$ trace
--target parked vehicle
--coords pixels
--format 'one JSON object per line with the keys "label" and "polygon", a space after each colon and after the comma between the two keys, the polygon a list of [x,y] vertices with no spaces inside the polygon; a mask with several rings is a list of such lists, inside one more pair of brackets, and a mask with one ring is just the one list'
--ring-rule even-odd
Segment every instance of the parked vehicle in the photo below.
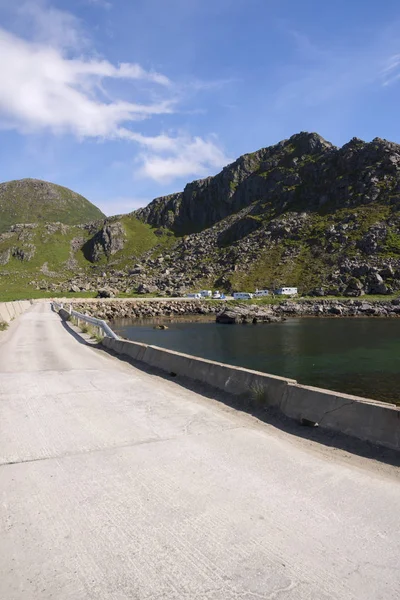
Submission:
{"label": "parked vehicle", "polygon": [[236,292],[233,294],[233,298],[236,300],[249,300],[253,298],[253,294],[252,293],[242,292]]}
{"label": "parked vehicle", "polygon": [[276,290],[275,289],[275,294],[280,295],[297,295],[298,293],[298,288],[296,287],[283,287]]}
{"label": "parked vehicle", "polygon": [[258,290],[258,288],[254,294],[254,297],[262,297],[269,296],[269,290]]}
{"label": "parked vehicle", "polygon": [[200,299],[201,297],[200,293],[190,293],[185,296],[188,298]]}
{"label": "parked vehicle", "polygon": [[213,299],[220,299],[221,297],[221,295],[219,291],[215,291],[212,296]]}
{"label": "parked vehicle", "polygon": [[201,290],[200,293],[201,297],[206,298],[211,298],[212,296],[212,291],[210,290]]}

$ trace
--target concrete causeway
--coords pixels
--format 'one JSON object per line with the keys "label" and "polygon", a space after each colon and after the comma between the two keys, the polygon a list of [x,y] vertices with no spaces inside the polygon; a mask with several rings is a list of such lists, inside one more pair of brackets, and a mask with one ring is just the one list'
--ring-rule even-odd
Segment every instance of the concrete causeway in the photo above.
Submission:
{"label": "concrete causeway", "polygon": [[0,599],[5,600],[256,600],[397,600],[400,596],[400,476],[397,468],[298,438],[164,378],[136,368],[84,343],[71,333],[47,303],[36,304],[0,334]]}

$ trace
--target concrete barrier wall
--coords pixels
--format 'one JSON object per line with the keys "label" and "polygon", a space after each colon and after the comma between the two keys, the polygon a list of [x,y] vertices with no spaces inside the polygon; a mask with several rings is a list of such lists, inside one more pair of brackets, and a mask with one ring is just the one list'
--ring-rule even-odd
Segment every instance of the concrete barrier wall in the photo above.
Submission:
{"label": "concrete barrier wall", "polygon": [[31,306],[31,302],[27,300],[28,301],[22,301],[6,302],[0,303],[0,320],[8,323],[23,313]]}
{"label": "concrete barrier wall", "polygon": [[304,419],[316,423],[321,427],[339,432],[400,451],[400,408],[393,405],[312,387],[300,385],[294,380],[215,362],[145,344],[105,337],[102,344],[117,353],[160,369],[206,383],[226,392],[249,399],[253,390],[261,390],[267,404],[278,409],[287,416],[300,421]]}

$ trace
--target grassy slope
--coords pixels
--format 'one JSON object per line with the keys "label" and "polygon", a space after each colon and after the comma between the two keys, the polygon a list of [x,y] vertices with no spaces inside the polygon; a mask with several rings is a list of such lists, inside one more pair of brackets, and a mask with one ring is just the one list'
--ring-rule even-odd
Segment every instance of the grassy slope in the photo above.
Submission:
{"label": "grassy slope", "polygon": [[[40,224],[34,229],[25,230],[23,236],[15,233],[0,242],[0,254],[9,248],[28,248],[32,243],[36,248],[36,253],[30,261],[21,261],[16,258],[11,257],[7,265],[0,265],[0,301],[11,299],[43,297],[54,296],[54,292],[50,293],[38,290],[28,284],[33,280],[47,281],[56,283],[70,278],[80,270],[93,269],[93,264],[88,261],[80,249],[71,255],[78,262],[78,267],[71,270],[65,264],[70,257],[71,241],[78,237],[87,242],[90,236],[86,230],[75,226],[67,227],[65,234],[59,229],[54,233],[49,233],[45,224]],[[94,264],[102,270],[107,263],[111,266],[120,268],[129,267],[136,262],[143,253],[154,248],[156,254],[164,251],[174,242],[175,238],[164,234],[160,236],[155,234],[154,228],[137,220],[131,216],[125,216],[120,219],[123,225],[126,235],[126,240],[124,249],[113,256],[108,260],[104,257],[100,262]],[[45,262],[49,271],[55,272],[57,277],[50,277],[41,271]],[[94,293],[89,293],[82,296],[90,296]]]}
{"label": "grassy slope", "polygon": [[[295,285],[302,291],[308,290],[321,284],[322,276],[332,271],[333,265],[343,258],[362,257],[355,245],[374,224],[387,220],[391,214],[391,208],[377,203],[352,209],[342,209],[334,212],[318,213],[312,214],[308,227],[300,233],[297,239],[286,239],[278,241],[271,249],[261,251],[258,259],[254,261],[249,270],[235,272],[230,278],[235,288],[246,290],[265,287],[269,288],[284,285]],[[331,225],[338,225],[357,212],[357,228],[352,231],[347,231],[348,241],[346,248],[339,244],[333,244],[334,248],[330,253],[325,251],[326,241],[326,232]],[[388,258],[400,258],[400,237],[394,232],[390,232],[387,240],[378,257],[383,259]],[[294,252],[294,257],[284,258],[285,252],[291,248]],[[367,263],[369,257],[364,255],[364,259]]]}
{"label": "grassy slope", "polygon": [[64,187],[50,183],[26,179],[28,180],[14,181],[0,184],[0,233],[8,230],[10,226],[18,223],[51,222],[59,221],[63,223],[73,225],[103,219],[104,215],[99,209],[82,196]]}

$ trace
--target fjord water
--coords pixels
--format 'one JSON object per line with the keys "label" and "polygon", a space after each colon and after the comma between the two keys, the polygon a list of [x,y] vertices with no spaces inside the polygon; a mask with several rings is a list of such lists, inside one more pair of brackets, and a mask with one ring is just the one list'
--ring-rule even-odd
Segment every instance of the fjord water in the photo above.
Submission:
{"label": "fjord water", "polygon": [[[221,325],[200,319],[195,321],[186,319],[120,320],[114,321],[113,328],[119,334],[129,339],[217,361],[296,379],[301,383],[390,402],[400,402],[400,319],[368,318],[298,318],[275,324],[239,325]],[[168,330],[158,330],[153,327],[161,322],[168,326]]]}

